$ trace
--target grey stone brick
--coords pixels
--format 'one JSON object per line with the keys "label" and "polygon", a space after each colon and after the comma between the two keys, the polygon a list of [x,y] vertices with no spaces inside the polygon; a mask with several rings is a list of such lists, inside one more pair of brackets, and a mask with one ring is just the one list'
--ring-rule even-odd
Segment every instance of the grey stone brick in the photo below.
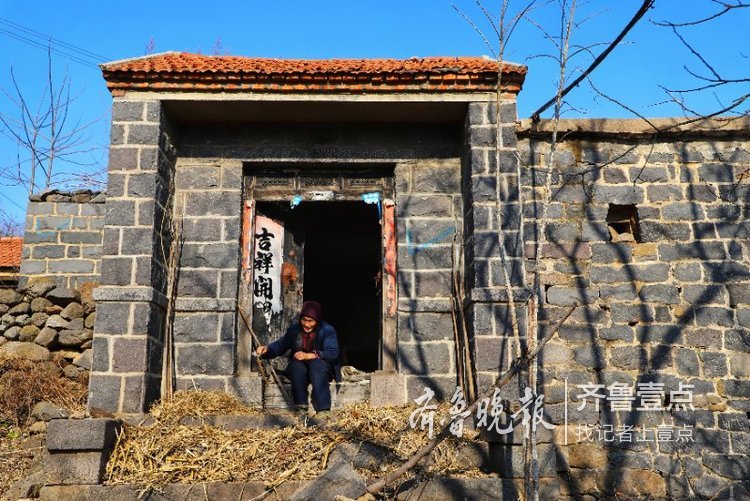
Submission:
{"label": "grey stone brick", "polygon": [[178,168],[175,177],[175,185],[176,189],[181,190],[206,189],[219,187],[221,183],[221,167],[218,165],[207,165],[203,166],[183,166]]}
{"label": "grey stone brick", "polygon": [[600,339],[609,340],[609,341],[620,340],[627,342],[632,342],[634,338],[634,332],[632,327],[625,325],[615,325],[615,326],[604,328],[600,328],[598,332]]}
{"label": "grey stone brick", "polygon": [[690,263],[688,264],[675,264],[673,269],[675,278],[681,281],[688,282],[694,282],[702,280],[702,268],[700,264],[696,263]]}
{"label": "grey stone brick", "polygon": [[409,216],[414,217],[453,217],[453,202],[450,196],[442,195],[400,195],[397,199],[397,208],[399,217],[405,217]]}
{"label": "grey stone brick", "polygon": [[555,242],[572,242],[577,241],[580,237],[580,225],[576,223],[551,223],[546,226],[546,232],[548,240]]}
{"label": "grey stone brick", "polygon": [[231,271],[226,271],[220,272],[220,277],[219,294],[221,298],[227,298],[232,299],[237,298],[239,287],[239,275],[235,269]]}
{"label": "grey stone brick", "polygon": [[723,477],[729,478],[735,480],[740,480],[744,481],[750,478],[750,458],[741,454],[735,454],[731,455],[725,454],[707,454],[703,456],[703,462],[709,469]]}
{"label": "grey stone brick", "polygon": [[679,293],[677,287],[671,285],[661,284],[657,284],[655,285],[644,285],[639,292],[639,296],[642,301],[649,302],[654,302],[668,304],[679,304]]}
{"label": "grey stone brick", "polygon": [[215,218],[207,218],[203,219],[183,219],[182,234],[187,242],[217,241],[221,240],[222,220]]}
{"label": "grey stone brick", "polygon": [[112,175],[112,171],[127,170],[133,170],[137,169],[138,163],[138,152],[137,148],[127,147],[122,147],[114,148],[114,147],[109,150],[108,168],[110,172],[108,180],[108,187],[107,191],[110,196],[115,196],[110,193],[109,181]]}
{"label": "grey stone brick", "polygon": [[159,290],[163,290],[164,284],[165,284],[164,279],[163,269],[159,266],[157,261],[151,256],[143,256],[134,258],[135,268],[134,285],[140,285],[153,286]]}
{"label": "grey stone brick", "polygon": [[180,275],[180,279],[178,285],[178,295],[188,297],[206,297],[215,298],[218,294],[218,276],[214,270],[183,270]]}
{"label": "grey stone brick", "polygon": [[581,238],[582,241],[590,242],[605,241],[609,240],[610,236],[608,225],[602,222],[600,223],[586,222],[582,223]]}
{"label": "grey stone brick", "polygon": [[125,144],[125,129],[124,125],[120,124],[112,124],[110,132],[110,145],[120,145]]}
{"label": "grey stone brick", "polygon": [[460,193],[460,173],[458,168],[441,166],[439,167],[429,167],[417,165],[414,168],[412,176],[412,191],[415,193]]}
{"label": "grey stone brick", "polygon": [[144,125],[136,124],[131,124],[128,126],[127,139],[127,144],[135,144],[154,145],[159,143],[160,130],[158,125],[142,124]]}
{"label": "grey stone brick", "polygon": [[594,187],[593,198],[597,202],[625,205],[630,204],[638,204],[644,202],[644,188],[637,186],[609,186],[598,185]]}
{"label": "grey stone brick", "polygon": [[656,282],[664,282],[668,279],[669,266],[664,263],[658,263],[654,264],[643,264],[619,266],[590,266],[590,279],[592,283],[609,283],[639,281],[651,283]]}
{"label": "grey stone brick", "polygon": [[550,200],[565,203],[587,203],[591,201],[591,193],[587,190],[579,183],[567,183],[553,191],[553,195]]}
{"label": "grey stone brick", "polygon": [[137,198],[155,198],[157,191],[157,178],[152,174],[146,173],[144,174],[129,174],[127,181],[127,196]]}
{"label": "grey stone brick", "polygon": [[154,229],[150,227],[134,227],[132,228],[123,228],[122,235],[121,254],[126,255],[151,255],[154,251]]}
{"label": "grey stone brick", "polygon": [[28,203],[26,215],[50,215],[55,213],[55,208],[56,204],[51,202],[37,202],[31,201]]}
{"label": "grey stone brick", "polygon": [[683,199],[682,190],[681,186],[669,185],[654,185],[646,187],[647,193],[647,199],[651,202],[679,201]]}
{"label": "grey stone brick", "polygon": [[406,374],[421,375],[446,374],[451,372],[451,354],[448,343],[418,343],[414,344],[400,343],[399,348],[399,372]]}
{"label": "grey stone brick", "polygon": [[695,238],[699,240],[712,239],[717,238],[716,224],[712,223],[706,223],[698,222],[693,224],[693,231]]}
{"label": "grey stone brick", "polygon": [[24,236],[24,244],[49,243],[58,243],[58,237],[59,233],[55,231],[36,231],[32,233],[26,232]]}
{"label": "grey stone brick", "polygon": [[698,167],[698,172],[699,180],[703,182],[724,182],[731,183],[735,181],[732,166],[725,164],[705,164]]}
{"label": "grey stone brick", "polygon": [[50,452],[63,451],[83,451],[104,450],[113,448],[116,440],[116,435],[121,426],[121,422],[113,419],[89,419],[76,420],[68,419],[52,419],[47,426],[46,446]]}
{"label": "grey stone brick", "polygon": [[728,372],[726,355],[722,353],[712,352],[702,352],[700,356],[703,364],[703,375],[706,377],[721,377],[727,375]]}
{"label": "grey stone brick", "polygon": [[697,221],[705,218],[705,214],[701,205],[693,203],[673,203],[662,206],[661,209],[662,216],[665,220],[686,221],[684,220]]}
{"label": "grey stone brick", "polygon": [[694,309],[695,320],[698,326],[715,326],[732,327],[734,324],[734,312],[732,309],[716,307],[699,307]]}
{"label": "grey stone brick", "polygon": [[412,342],[449,340],[453,339],[453,319],[451,314],[447,313],[441,313],[413,312],[411,313],[400,313],[398,317],[398,329],[399,339],[408,342]]}
{"label": "grey stone brick", "polygon": [[36,230],[66,230],[70,228],[71,222],[72,220],[70,216],[41,216],[36,218]]}
{"label": "grey stone brick", "polygon": [[571,306],[575,304],[581,305],[594,302],[599,298],[599,293],[598,289],[583,289],[558,286],[551,286],[547,292],[547,302],[559,306]]}
{"label": "grey stone brick", "polygon": [[450,271],[419,271],[415,273],[415,292],[418,297],[450,297],[452,288],[452,281]]}
{"label": "grey stone brick", "polygon": [[441,268],[445,269],[451,267],[452,260],[451,256],[452,250],[450,246],[413,247],[408,247],[404,245],[398,245],[398,262],[399,268],[406,269],[432,269]]}
{"label": "grey stone brick", "polygon": [[705,262],[702,264],[704,271],[705,278],[715,283],[738,282],[747,281],[750,277],[750,268],[743,263],[725,261],[718,263],[709,263]]}
{"label": "grey stone brick", "polygon": [[733,397],[746,398],[744,399],[750,398],[750,380],[737,380],[729,379],[723,381],[724,390],[724,394]]}
{"label": "grey stone brick", "polygon": [[717,304],[725,304],[727,296],[725,287],[721,285],[686,285],[682,287],[682,295],[684,300],[694,305]]}
{"label": "grey stone brick", "polygon": [[604,350],[597,345],[592,343],[586,346],[574,349],[574,358],[576,362],[587,368],[594,369],[600,369],[605,367],[606,365]]}
{"label": "grey stone brick", "polygon": [[107,212],[106,219],[106,224],[110,226],[133,226],[135,223],[135,202],[131,200],[114,200],[110,198],[106,201],[105,208]]}
{"label": "grey stone brick", "polygon": [[219,321],[219,315],[215,313],[185,313],[179,312],[175,314],[174,323],[174,333],[176,342],[180,343],[195,342],[213,342],[217,341],[217,337]]}
{"label": "grey stone brick", "polygon": [[729,299],[730,305],[734,307],[739,304],[743,304],[750,305],[750,283],[731,283],[726,285],[726,288],[729,294]]}
{"label": "grey stone brick", "polygon": [[664,167],[630,167],[629,174],[631,181],[638,183],[649,183],[666,182],[670,180],[670,176],[668,170]]}
{"label": "grey stone brick", "polygon": [[651,343],[667,345],[680,343],[683,335],[681,326],[677,325],[640,325],[636,327],[636,339],[642,343]]}
{"label": "grey stone brick", "polygon": [[614,243],[609,242],[605,243],[595,243],[591,244],[592,256],[592,262],[597,263],[619,263],[624,264],[632,261],[633,245],[629,243]]}
{"label": "grey stone brick", "polygon": [[51,259],[61,258],[65,256],[65,246],[61,245],[39,245],[31,248],[31,259],[38,259],[53,258]]}
{"label": "grey stone brick", "polygon": [[109,345],[109,337],[96,335],[92,341],[92,363],[91,370],[95,372],[109,372],[110,370],[109,358],[110,354]]}
{"label": "grey stone brick", "polygon": [[64,259],[59,261],[50,261],[48,264],[48,270],[52,273],[68,273],[72,274],[79,273],[89,274],[94,272],[94,262],[89,260],[75,259]]}
{"label": "grey stone brick", "polygon": [[646,365],[644,359],[646,358],[645,349],[640,346],[623,346],[619,347],[613,347],[610,351],[610,362],[616,367],[627,370],[635,370]]}
{"label": "grey stone brick", "polygon": [[213,192],[195,193],[191,193],[187,195],[186,216],[233,216],[237,217],[241,212],[242,201],[240,192],[212,191]]}
{"label": "grey stone brick", "polygon": [[723,242],[719,241],[703,241],[699,242],[666,244],[659,244],[659,258],[664,261],[671,261],[691,259],[716,260],[726,259],[726,252]]}
{"label": "grey stone brick", "polygon": [[98,334],[124,334],[128,332],[130,313],[130,303],[99,302],[97,305],[97,316],[95,324],[95,332]]}
{"label": "grey stone brick", "polygon": [[603,169],[603,175],[604,179],[607,183],[614,184],[626,183],[628,180],[624,169],[613,165],[609,165]]}
{"label": "grey stone brick", "polygon": [[63,231],[61,234],[61,242],[72,244],[101,244],[102,240],[102,232],[78,231]]}
{"label": "grey stone brick", "polygon": [[148,339],[144,337],[133,338],[129,337],[117,337],[112,340],[113,344],[112,353],[112,370],[116,373],[130,373],[134,372],[145,373],[147,366]]}
{"label": "grey stone brick", "polygon": [[176,361],[177,373],[180,375],[231,375],[234,370],[234,356],[233,344],[206,344],[202,345],[177,345]]}
{"label": "grey stone brick", "polygon": [[94,373],[90,377],[88,407],[89,411],[96,409],[108,412],[118,412],[119,402],[121,379],[119,376],[111,376]]}
{"label": "grey stone brick", "polygon": [[112,112],[112,119],[116,122],[124,122],[143,121],[144,117],[144,102],[115,100],[113,103]]}
{"label": "grey stone brick", "polygon": [[722,332],[716,329],[696,328],[691,328],[689,329],[685,329],[685,344],[701,348],[721,349],[722,343]]}
{"label": "grey stone brick", "polygon": [[691,376],[698,374],[700,368],[696,352],[693,349],[679,348],[675,350],[675,357],[674,355],[677,370],[680,375]]}
{"label": "grey stone brick", "polygon": [[101,264],[101,281],[102,285],[127,285],[131,283],[132,269],[133,262],[132,258],[107,257],[103,257]]}
{"label": "grey stone brick", "polygon": [[641,240],[644,242],[657,242],[667,240],[674,240],[683,241],[690,240],[692,236],[691,226],[687,223],[661,223],[653,221],[641,221],[640,225],[641,233]]}
{"label": "grey stone brick", "polygon": [[408,219],[409,232],[407,240],[407,245],[425,246],[442,244],[450,246],[453,242],[454,236],[457,230],[455,221],[451,219]]}
{"label": "grey stone brick", "polygon": [[142,171],[153,171],[157,169],[159,156],[159,150],[155,147],[153,148],[141,148],[140,152],[139,161],[139,169]]}

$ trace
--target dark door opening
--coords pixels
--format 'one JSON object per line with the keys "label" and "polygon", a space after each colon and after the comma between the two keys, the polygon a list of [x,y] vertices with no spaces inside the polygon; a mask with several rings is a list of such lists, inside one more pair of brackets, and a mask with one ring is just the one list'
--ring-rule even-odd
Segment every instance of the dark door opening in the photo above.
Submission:
{"label": "dark door opening", "polygon": [[292,211],[291,216],[302,224],[305,233],[303,295],[305,300],[317,300],[323,305],[324,318],[336,328],[344,365],[351,365],[362,371],[372,372],[379,368],[379,354],[381,319],[381,303],[379,273],[381,269],[381,231],[377,205],[360,202],[336,201],[332,202],[304,202]]}

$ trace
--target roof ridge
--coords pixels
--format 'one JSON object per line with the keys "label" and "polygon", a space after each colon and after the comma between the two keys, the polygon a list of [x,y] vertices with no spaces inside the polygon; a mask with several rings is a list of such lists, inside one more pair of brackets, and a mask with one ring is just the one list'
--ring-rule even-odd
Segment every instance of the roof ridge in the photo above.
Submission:
{"label": "roof ridge", "polygon": [[156,57],[169,55],[188,54],[192,53],[188,53],[179,51],[166,51],[162,52],[153,54],[146,54],[142,56],[139,56],[115,60],[99,64],[100,69],[104,69],[109,66],[137,61]]}

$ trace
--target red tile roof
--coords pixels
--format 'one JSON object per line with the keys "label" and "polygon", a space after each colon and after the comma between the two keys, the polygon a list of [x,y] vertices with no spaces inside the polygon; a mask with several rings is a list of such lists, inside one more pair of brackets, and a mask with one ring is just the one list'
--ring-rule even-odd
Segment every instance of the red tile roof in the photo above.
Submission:
{"label": "red tile roof", "polygon": [[20,267],[21,261],[23,242],[23,238],[19,237],[0,237],[0,268],[13,268]]}
{"label": "red tile roof", "polygon": [[[232,56],[210,56],[186,53],[171,52],[103,64],[101,68],[108,87],[114,93],[121,93],[127,90],[226,92],[230,91],[293,92],[344,92],[348,93],[437,92],[481,92],[494,91],[497,83],[498,62],[480,57],[434,57],[399,60],[393,59],[338,59],[316,60],[273,59]],[[503,85],[505,91],[517,93],[520,89],[527,70],[525,66],[503,63]]]}

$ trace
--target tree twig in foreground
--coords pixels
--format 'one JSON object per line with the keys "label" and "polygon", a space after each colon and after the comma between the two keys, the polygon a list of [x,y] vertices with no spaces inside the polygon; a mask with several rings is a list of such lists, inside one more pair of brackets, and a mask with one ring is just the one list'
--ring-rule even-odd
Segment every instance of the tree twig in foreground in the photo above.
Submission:
{"label": "tree twig in foreground", "polygon": [[[476,399],[465,411],[471,413],[476,409],[479,403],[483,398],[491,395],[495,388],[502,388],[512,380],[520,371],[528,366],[533,359],[537,357],[546,344],[556,333],[578,306],[576,303],[566,313],[543,338],[532,353],[517,358],[506,372],[498,378],[492,387],[482,396]],[[426,444],[422,447],[400,467],[392,473],[372,483],[366,487],[366,491],[372,494],[379,492],[387,485],[395,481],[416,465],[420,460],[428,454],[444,439],[450,434],[451,421],[448,425],[444,426],[442,430]]]}

